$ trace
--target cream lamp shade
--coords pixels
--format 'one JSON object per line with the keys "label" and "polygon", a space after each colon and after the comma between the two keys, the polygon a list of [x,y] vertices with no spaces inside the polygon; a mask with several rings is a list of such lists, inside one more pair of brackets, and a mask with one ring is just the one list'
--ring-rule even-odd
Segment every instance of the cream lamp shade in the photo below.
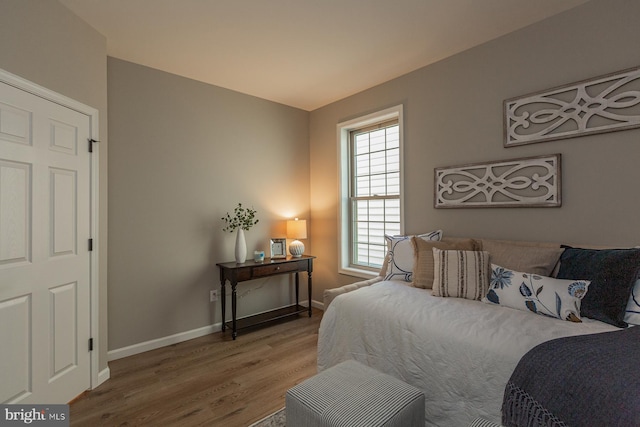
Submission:
{"label": "cream lamp shade", "polygon": [[294,240],[289,246],[289,251],[293,257],[301,257],[304,251],[304,244],[297,239],[307,239],[307,229],[306,220],[299,220],[297,217],[293,220],[287,220],[287,237]]}

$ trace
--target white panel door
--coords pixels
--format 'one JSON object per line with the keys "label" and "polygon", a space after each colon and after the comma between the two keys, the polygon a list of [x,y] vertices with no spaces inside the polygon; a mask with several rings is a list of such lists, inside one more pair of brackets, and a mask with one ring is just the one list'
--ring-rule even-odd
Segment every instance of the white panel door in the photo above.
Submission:
{"label": "white panel door", "polygon": [[88,343],[90,335],[90,257],[89,248],[91,209],[90,201],[91,177],[91,161],[87,146],[90,135],[90,117],[4,83],[0,85],[0,403],[66,403],[90,387],[91,371]]}

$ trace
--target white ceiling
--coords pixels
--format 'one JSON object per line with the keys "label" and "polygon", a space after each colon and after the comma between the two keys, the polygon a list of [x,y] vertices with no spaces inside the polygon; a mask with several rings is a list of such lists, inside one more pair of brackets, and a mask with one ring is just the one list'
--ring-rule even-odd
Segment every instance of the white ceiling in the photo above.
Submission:
{"label": "white ceiling", "polygon": [[111,56],[309,111],[394,78],[586,2],[588,0],[58,0],[107,38],[107,53]]}

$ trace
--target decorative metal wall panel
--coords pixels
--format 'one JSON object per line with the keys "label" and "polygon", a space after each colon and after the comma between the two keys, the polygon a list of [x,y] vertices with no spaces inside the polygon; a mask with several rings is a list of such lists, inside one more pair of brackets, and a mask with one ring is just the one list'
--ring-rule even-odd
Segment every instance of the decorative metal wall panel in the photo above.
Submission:
{"label": "decorative metal wall panel", "polygon": [[508,207],[561,207],[561,154],[554,155],[515,159],[495,162],[490,162],[459,166],[435,168],[435,193],[434,204],[436,208]]}
{"label": "decorative metal wall panel", "polygon": [[505,147],[581,136],[591,134],[623,130],[640,127],[640,67],[611,74],[545,91],[504,101]]}

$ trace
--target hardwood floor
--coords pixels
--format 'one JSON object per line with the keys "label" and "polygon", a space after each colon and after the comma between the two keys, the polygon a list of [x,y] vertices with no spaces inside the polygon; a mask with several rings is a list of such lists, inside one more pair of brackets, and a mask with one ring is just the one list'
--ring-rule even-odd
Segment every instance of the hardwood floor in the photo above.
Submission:
{"label": "hardwood floor", "polygon": [[234,342],[229,331],[221,332],[114,361],[109,363],[111,378],[95,390],[87,392],[70,405],[71,426],[232,426],[245,427],[284,406],[286,390],[316,373],[317,340],[322,311],[314,309],[312,317],[301,316],[297,319],[250,331],[241,331]]}

